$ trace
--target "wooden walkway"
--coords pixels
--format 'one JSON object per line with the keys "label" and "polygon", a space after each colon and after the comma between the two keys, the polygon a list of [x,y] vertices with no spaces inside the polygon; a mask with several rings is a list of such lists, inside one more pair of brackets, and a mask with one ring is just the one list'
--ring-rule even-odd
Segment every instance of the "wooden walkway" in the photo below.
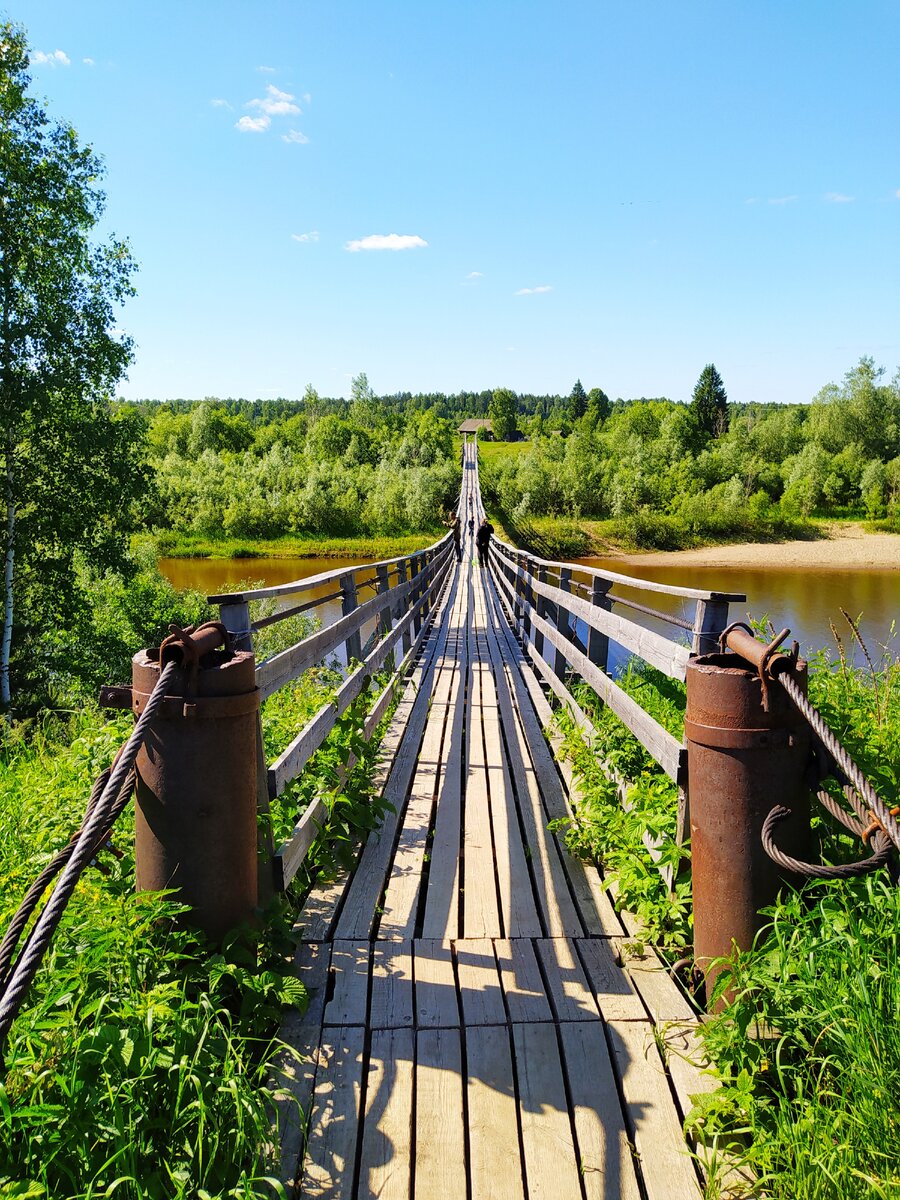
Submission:
{"label": "wooden walkway", "polygon": [[290,1019],[281,1034],[296,1053],[282,1056],[282,1172],[287,1187],[303,1197],[372,1197],[426,1200],[598,1200],[699,1197],[701,1176],[681,1133],[690,1095],[712,1086],[684,1056],[694,1050],[691,1009],[653,954],[629,955],[629,930],[615,914],[596,869],[571,857],[547,823],[569,813],[567,787],[542,730],[550,711],[507,621],[488,570],[480,568],[467,540],[462,564],[452,572],[432,616],[433,623],[385,741],[380,781],[395,810],[363,848],[355,872],[309,898],[302,917],[303,940],[296,966],[312,997],[307,1013]]}

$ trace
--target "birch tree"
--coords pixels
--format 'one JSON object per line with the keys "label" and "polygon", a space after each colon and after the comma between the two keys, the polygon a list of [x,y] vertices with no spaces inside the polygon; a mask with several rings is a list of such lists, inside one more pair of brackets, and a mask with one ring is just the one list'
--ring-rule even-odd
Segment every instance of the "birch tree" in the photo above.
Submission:
{"label": "birch tree", "polygon": [[104,210],[105,196],[98,186],[103,167],[90,147],[80,145],[74,129],[49,117],[42,103],[29,95],[28,48],[23,30],[11,23],[0,23],[0,450],[4,508],[2,636],[0,640],[0,703],[7,710],[12,702],[11,665],[14,658],[14,631],[25,628],[34,634],[64,606],[72,557],[79,548],[92,562],[112,564],[122,543],[119,518],[145,480],[135,453],[134,421],[114,411],[109,395],[131,360],[132,342],[115,331],[114,310],[130,293],[133,265],[127,244],[117,238],[98,245],[91,236]]}

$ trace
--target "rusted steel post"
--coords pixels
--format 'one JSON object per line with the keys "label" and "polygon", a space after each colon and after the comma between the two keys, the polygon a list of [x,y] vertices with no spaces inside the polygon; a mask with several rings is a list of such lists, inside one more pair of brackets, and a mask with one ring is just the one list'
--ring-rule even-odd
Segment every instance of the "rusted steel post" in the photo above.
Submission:
{"label": "rusted steel post", "polygon": [[[809,755],[809,728],[782,688],[739,654],[714,653],[692,659],[687,666],[687,706],[685,724],[688,758],[695,959],[712,984],[718,971],[709,969],[710,961],[750,947],[761,925],[760,910],[772,904],[781,886],[790,879],[765,853],[761,840],[762,825],[773,806],[783,805],[793,813],[778,830],[786,853],[808,862],[810,846],[809,796],[805,778]],[[803,691],[806,687],[806,663],[798,661],[793,673]]]}
{"label": "rusted steel post", "polygon": [[132,708],[140,714],[160,674],[161,664],[172,658],[182,664],[176,674],[177,682],[165,702],[137,759],[135,854],[137,890],[174,889],[191,910],[187,921],[217,940],[237,925],[251,919],[258,902],[257,813],[259,693],[255,681],[255,663],[252,653],[209,649],[201,641],[192,655],[189,637],[179,645],[187,653],[183,659],[164,642],[160,652],[139,651],[132,660]]}

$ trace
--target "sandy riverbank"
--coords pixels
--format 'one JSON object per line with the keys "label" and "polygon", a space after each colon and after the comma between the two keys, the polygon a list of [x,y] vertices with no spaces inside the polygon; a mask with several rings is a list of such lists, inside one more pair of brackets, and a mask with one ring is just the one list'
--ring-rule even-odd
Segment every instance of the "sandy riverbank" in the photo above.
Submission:
{"label": "sandy riverbank", "polygon": [[817,540],[802,540],[779,543],[752,543],[709,547],[669,552],[650,552],[616,556],[618,561],[638,565],[687,566],[721,568],[782,568],[828,570],[900,570],[900,534],[867,532],[861,525],[840,524],[828,529],[828,536]]}

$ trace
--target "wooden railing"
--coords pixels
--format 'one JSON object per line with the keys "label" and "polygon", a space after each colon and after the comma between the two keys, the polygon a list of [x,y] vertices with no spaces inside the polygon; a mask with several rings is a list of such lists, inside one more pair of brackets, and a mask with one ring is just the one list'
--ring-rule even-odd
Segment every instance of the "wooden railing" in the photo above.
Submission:
{"label": "wooden railing", "polygon": [[[580,565],[546,560],[519,550],[496,537],[491,541],[491,561],[502,601],[526,651],[541,678],[574,719],[587,745],[593,746],[596,729],[571,692],[571,679],[582,679],[616,715],[680,789],[676,838],[681,843],[689,821],[685,746],[637,703],[614,679],[608,669],[610,641],[674,679],[683,681],[691,655],[717,651],[719,636],[729,623],[729,604],[747,599],[744,595],[671,586]],[[691,618],[636,600],[628,592],[644,593],[690,604]],[[618,788],[621,803],[628,808],[628,782],[607,763],[600,764]],[[623,615],[622,610],[649,618],[654,624],[666,627],[666,634]],[[646,835],[644,842],[655,862],[661,859],[661,843]],[[670,869],[659,866],[664,878],[671,882]]]}
{"label": "wooden railing", "polygon": [[[300,773],[330,732],[341,715],[386,665],[393,673],[366,716],[365,736],[370,738],[388,709],[408,666],[412,663],[427,632],[436,599],[455,557],[450,534],[423,550],[411,555],[324,573],[283,585],[208,597],[220,607],[221,620],[232,635],[236,649],[253,650],[253,634],[270,625],[341,600],[340,617],[256,666],[256,681],[263,700],[333,654],[342,652],[348,671],[332,699],[315,713],[272,764],[265,763],[261,726],[257,729],[258,757],[257,807],[267,817],[269,806]],[[267,835],[262,836],[260,847],[260,898],[265,901],[272,888],[283,891],[297,873],[326,815],[325,799],[319,796],[301,815],[289,840],[276,849]],[[325,588],[325,594],[304,599],[254,621],[250,605],[270,598],[285,602]],[[372,588],[376,594],[360,602],[360,592]],[[363,646],[362,635],[367,626],[375,626]],[[353,759],[344,767],[347,775],[354,764]]]}

